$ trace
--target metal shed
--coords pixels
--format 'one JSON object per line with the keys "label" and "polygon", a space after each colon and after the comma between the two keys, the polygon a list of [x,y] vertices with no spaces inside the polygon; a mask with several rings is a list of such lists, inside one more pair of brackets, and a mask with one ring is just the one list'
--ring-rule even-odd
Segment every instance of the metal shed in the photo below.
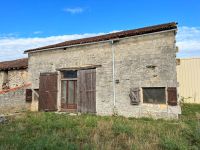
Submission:
{"label": "metal shed", "polygon": [[178,88],[179,92],[179,96],[180,98],[184,98],[184,102],[191,103],[200,103],[200,58],[186,58],[182,59],[179,59],[179,63],[177,66],[177,79],[179,83],[179,87]]}

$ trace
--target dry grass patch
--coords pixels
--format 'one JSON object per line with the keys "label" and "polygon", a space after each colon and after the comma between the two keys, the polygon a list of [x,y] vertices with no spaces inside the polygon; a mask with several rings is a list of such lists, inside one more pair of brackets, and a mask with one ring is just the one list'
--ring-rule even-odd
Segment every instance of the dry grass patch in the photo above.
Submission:
{"label": "dry grass patch", "polygon": [[95,149],[110,150],[127,149],[125,150],[134,149],[138,149],[147,150],[151,149],[158,150],[156,149],[178,150],[191,149],[196,150],[200,149],[200,125],[198,115],[197,115],[200,111],[200,105],[193,105],[185,104],[183,107],[183,114],[179,120],[155,120],[147,118],[135,119],[137,118],[111,117],[103,117],[91,115],[71,116],[65,114],[45,113],[34,113],[28,112],[21,116],[8,118],[8,122],[5,124],[0,124],[0,149],[4,150],[11,149],[28,149],[26,150],[35,149],[71,149],[73,150],[80,149],[90,150]]}

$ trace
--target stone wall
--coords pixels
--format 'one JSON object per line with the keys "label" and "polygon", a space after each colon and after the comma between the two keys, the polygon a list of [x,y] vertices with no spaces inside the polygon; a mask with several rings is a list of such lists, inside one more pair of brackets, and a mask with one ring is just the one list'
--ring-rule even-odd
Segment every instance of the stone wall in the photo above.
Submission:
{"label": "stone wall", "polygon": [[[112,71],[113,73],[112,51],[115,50],[115,78],[120,82],[114,86],[116,86],[116,103],[115,112],[119,115],[130,117],[150,116],[149,115],[160,117],[177,117],[180,112],[179,106],[168,106],[167,103],[164,105],[145,104],[142,102],[136,106],[130,104],[129,92],[130,88],[139,87],[139,88],[146,87],[177,87],[176,70],[176,60],[175,31],[168,31],[146,35],[130,37],[130,38],[123,39],[113,44],[110,42],[103,42],[96,44],[91,44],[80,46],[71,47],[66,49],[60,49],[48,51],[29,53],[29,80],[32,84],[33,89],[39,89],[39,74],[42,72],[55,72],[58,68],[80,67],[90,65],[100,65],[102,66],[96,69],[96,106],[97,114],[102,115],[112,115],[114,107],[113,96],[113,86]],[[151,69],[147,68],[148,65],[152,65],[156,66],[155,69]],[[58,93],[58,98],[60,94]]]}
{"label": "stone wall", "polygon": [[2,71],[0,71],[0,90],[2,90],[2,86],[4,81],[4,72]]}
{"label": "stone wall", "polygon": [[10,90],[3,92],[1,90],[0,95],[0,113],[10,113],[23,111],[28,110],[30,110],[30,105],[31,103],[25,101],[25,91],[26,87],[21,87],[23,88],[11,89]]}
{"label": "stone wall", "polygon": [[[27,69],[22,69],[20,70],[1,71],[0,72],[0,113],[5,112],[12,112],[30,109],[30,103],[26,103],[25,98],[25,89],[26,89],[28,84],[27,80],[28,78],[28,74]],[[10,89],[2,89],[3,82],[5,82],[5,81],[9,82],[7,84],[9,88]]]}
{"label": "stone wall", "polygon": [[16,70],[4,71],[0,71],[0,90],[2,90],[2,86],[5,81],[6,81],[7,79],[8,83],[7,85],[9,86],[9,88],[19,87],[17,86],[22,86],[27,83],[28,77],[28,73],[27,69],[19,69],[21,70]]}
{"label": "stone wall", "polygon": [[14,70],[8,71],[8,73],[9,87],[13,88],[11,87],[14,87],[21,86],[27,83],[28,77],[28,73],[26,69],[22,69],[24,70]]}

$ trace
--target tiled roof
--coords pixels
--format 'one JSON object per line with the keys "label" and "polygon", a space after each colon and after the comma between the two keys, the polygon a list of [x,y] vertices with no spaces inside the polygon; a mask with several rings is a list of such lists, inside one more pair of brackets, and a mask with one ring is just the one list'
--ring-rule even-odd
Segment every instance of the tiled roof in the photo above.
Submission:
{"label": "tiled roof", "polygon": [[158,25],[150,26],[142,28],[117,32],[103,35],[92,37],[80,39],[75,40],[67,41],[60,43],[46,46],[33,49],[26,50],[25,53],[30,52],[38,51],[40,50],[54,48],[68,46],[82,44],[90,43],[95,42],[97,42],[109,40],[121,38],[133,36],[145,34],[162,31],[166,30],[177,29],[177,24],[176,22],[172,22],[170,23],[162,24]]}
{"label": "tiled roof", "polygon": [[4,71],[9,70],[15,70],[24,69],[28,68],[28,58],[22,58],[24,59],[20,59],[9,61],[0,62],[0,71],[6,70]]}

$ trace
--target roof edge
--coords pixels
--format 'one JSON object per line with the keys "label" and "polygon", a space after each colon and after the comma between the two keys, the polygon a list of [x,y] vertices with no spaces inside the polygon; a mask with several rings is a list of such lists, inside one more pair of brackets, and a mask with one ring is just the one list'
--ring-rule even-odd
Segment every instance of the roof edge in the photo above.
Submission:
{"label": "roof edge", "polygon": [[157,25],[144,27],[143,28],[139,28],[131,30],[127,30],[118,32],[112,33],[96,36],[85,38],[73,40],[71,40],[59,43],[51,45],[49,45],[33,49],[29,49],[24,51],[24,53],[34,52],[41,51],[45,49],[46,50],[55,49],[61,47],[73,46],[92,43],[98,42],[107,41],[114,39],[120,39],[126,37],[131,37],[146,34],[154,33],[168,30],[177,29],[177,22],[173,22],[169,23]]}
{"label": "roof edge", "polygon": [[8,61],[4,61],[0,62],[0,71],[5,71],[16,70],[27,69],[28,67],[28,58],[22,58],[20,59],[12,60]]}

